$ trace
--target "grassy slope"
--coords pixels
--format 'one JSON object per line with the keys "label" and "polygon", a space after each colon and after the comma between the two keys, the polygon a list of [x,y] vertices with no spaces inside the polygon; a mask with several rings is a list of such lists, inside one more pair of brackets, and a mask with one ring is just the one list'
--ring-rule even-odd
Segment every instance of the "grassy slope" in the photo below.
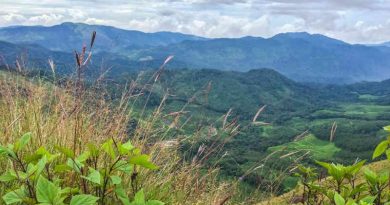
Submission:
{"label": "grassy slope", "polygon": [[[0,72],[0,126],[1,130],[0,135],[1,145],[11,143],[27,132],[32,132],[32,143],[28,145],[28,150],[35,150],[44,145],[50,152],[54,153],[54,144],[71,148],[75,139],[77,146],[76,151],[82,152],[88,142],[100,142],[110,138],[120,139],[131,139],[133,145],[152,157],[153,161],[161,167],[158,171],[138,170],[138,179],[141,187],[146,191],[146,197],[160,200],[170,204],[205,204],[205,202],[217,203],[227,197],[231,198],[236,193],[233,183],[217,181],[218,169],[202,169],[198,162],[186,163],[181,160],[176,145],[164,147],[166,141],[158,136],[168,127],[153,120],[162,118],[161,112],[156,112],[141,119],[134,116],[130,106],[121,107],[118,103],[107,101],[104,91],[90,90],[85,91],[83,100],[76,100],[72,94],[75,88],[70,84],[64,84],[63,87],[56,86],[49,82],[38,78],[31,79],[12,73]],[[14,189],[11,184],[0,183],[0,196],[4,195],[9,189]],[[0,157],[0,164],[3,168],[1,175],[11,165]],[[142,121],[137,127],[129,127],[129,121]],[[130,187],[125,187],[129,196],[135,195]],[[61,183],[78,187],[71,181],[65,180]],[[127,99],[122,105],[129,105]],[[78,112],[78,118],[75,117],[74,112]],[[84,126],[76,126],[80,122]],[[124,178],[130,179],[130,175]],[[4,204],[1,199],[0,204]]]}
{"label": "grassy slope", "polygon": [[274,151],[284,149],[289,152],[297,152],[295,151],[307,152],[309,151],[313,159],[320,160],[331,159],[334,155],[336,152],[340,151],[340,148],[336,147],[334,143],[329,143],[331,142],[321,140],[315,137],[315,136],[311,134],[300,140],[287,143],[283,145],[272,147],[269,148],[270,151]]}

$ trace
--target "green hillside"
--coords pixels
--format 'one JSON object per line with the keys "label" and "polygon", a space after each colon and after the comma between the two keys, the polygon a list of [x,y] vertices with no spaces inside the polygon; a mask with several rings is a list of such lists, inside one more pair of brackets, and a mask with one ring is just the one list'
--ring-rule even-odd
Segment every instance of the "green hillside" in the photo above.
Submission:
{"label": "green hillside", "polygon": [[[314,159],[321,160],[330,160],[343,163],[353,163],[356,158],[369,159],[373,149],[384,136],[384,132],[380,131],[382,127],[387,125],[390,118],[390,106],[382,103],[387,94],[383,91],[380,97],[371,97],[378,94],[377,87],[381,87],[378,83],[363,85],[359,84],[343,86],[322,86],[297,83],[272,70],[267,69],[253,70],[246,73],[203,69],[204,70],[166,70],[162,73],[158,82],[152,90],[152,102],[159,102],[164,94],[169,93],[166,103],[166,112],[185,111],[180,119],[184,122],[188,121],[184,127],[172,136],[179,136],[182,132],[189,133],[201,124],[216,127],[223,126],[224,117],[228,113],[227,122],[238,119],[241,125],[240,131],[235,137],[228,140],[224,146],[224,150],[209,159],[208,164],[221,166],[222,174],[228,178],[235,178],[247,175],[243,181],[253,188],[272,182],[274,176],[270,176],[269,172],[283,174],[291,159],[287,158],[280,161],[279,157],[289,153],[297,151],[292,157],[296,157],[310,151],[300,162],[311,164]],[[183,143],[183,153],[187,155],[195,152],[200,145],[205,144],[223,143],[207,136],[202,136],[189,144]],[[259,126],[251,122],[260,107],[267,105],[256,120],[271,124],[266,126]],[[334,123],[338,126],[332,143],[329,143],[331,130]],[[148,79],[152,73],[145,72],[142,79]],[[254,171],[251,169],[263,165],[263,169]],[[136,76],[116,82],[121,84]],[[301,133],[305,133],[299,141],[294,142]],[[151,108],[159,103],[150,103]],[[276,148],[283,148],[275,154]],[[360,97],[370,95],[369,99]],[[291,186],[288,181],[285,188]],[[268,159],[269,154],[273,155]]]}

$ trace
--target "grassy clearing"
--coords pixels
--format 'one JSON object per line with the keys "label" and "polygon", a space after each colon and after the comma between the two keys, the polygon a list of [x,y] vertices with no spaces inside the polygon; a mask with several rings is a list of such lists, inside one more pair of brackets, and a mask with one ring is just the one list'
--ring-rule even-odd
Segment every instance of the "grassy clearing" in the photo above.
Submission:
{"label": "grassy clearing", "polygon": [[382,97],[383,96],[379,96],[368,94],[361,94],[363,95],[359,95],[359,99],[364,100],[370,101],[372,100],[376,100]]}
{"label": "grassy clearing", "polygon": [[269,149],[270,151],[274,151],[284,149],[289,152],[293,152],[298,151],[307,152],[309,151],[313,159],[320,160],[327,159],[331,159],[336,152],[340,151],[340,148],[337,147],[332,143],[318,139],[313,135],[311,134],[298,141],[288,143],[280,146],[270,147]]}
{"label": "grassy clearing", "polygon": [[344,112],[345,115],[352,116],[362,116],[374,118],[378,116],[380,114],[390,114],[390,106],[377,105],[371,104],[348,104],[343,106]]}

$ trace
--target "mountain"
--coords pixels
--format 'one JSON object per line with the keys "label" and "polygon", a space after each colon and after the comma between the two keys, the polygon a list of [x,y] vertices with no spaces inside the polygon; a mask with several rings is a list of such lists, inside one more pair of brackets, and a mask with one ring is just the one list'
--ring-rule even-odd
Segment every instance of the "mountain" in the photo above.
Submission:
{"label": "mountain", "polygon": [[297,81],[335,83],[350,83],[364,80],[369,81],[374,81],[383,80],[390,77],[390,59],[386,56],[390,56],[390,48],[379,48],[360,45],[353,45],[317,34],[313,35],[306,33],[288,33],[284,34],[279,34],[271,38],[267,39],[256,37],[247,37],[236,39],[211,39],[203,41],[184,41],[180,43],[151,49],[138,53],[142,56],[152,56],[155,58],[162,58],[167,54],[173,54],[178,59],[183,62],[183,66],[190,68],[212,68],[226,70],[246,71],[257,68],[272,68]]}
{"label": "mountain", "polygon": [[18,44],[21,43],[36,44],[51,50],[57,51],[70,52],[81,47],[83,42],[87,44],[89,43],[90,36],[92,31],[96,31],[98,34],[95,46],[97,51],[103,51],[118,52],[150,47],[166,45],[174,43],[178,43],[185,40],[200,40],[205,39],[200,37],[178,33],[170,32],[145,33],[140,31],[119,29],[114,27],[95,25],[91,25],[80,23],[71,23],[67,22],[62,24],[48,27],[40,26],[17,26],[0,28],[0,40]]}
{"label": "mountain", "polygon": [[390,47],[390,41],[388,42],[386,42],[379,45]]}
{"label": "mountain", "polygon": [[[310,34],[306,32],[290,33],[282,33],[269,38],[254,37],[209,39],[196,36],[169,32],[146,33],[138,31],[125,30],[107,26],[80,24],[82,23],[65,23],[49,27],[37,26],[19,26],[0,28],[0,40],[15,44],[16,46],[35,45],[53,52],[70,52],[80,49],[83,42],[88,43],[92,31],[96,29],[98,33],[95,46],[95,66],[102,62],[109,67],[114,66],[109,73],[118,76],[127,72],[145,68],[158,68],[168,55],[174,55],[175,59],[167,67],[179,69],[185,68],[194,69],[212,69],[238,71],[245,72],[253,69],[266,68],[274,69],[294,81],[333,84],[342,84],[363,81],[379,81],[390,78],[390,47],[380,46],[354,45],[319,34]],[[62,58],[58,63],[74,65],[74,61],[62,61],[67,58]],[[30,55],[41,56],[37,50]],[[39,58],[32,56],[31,60]]]}

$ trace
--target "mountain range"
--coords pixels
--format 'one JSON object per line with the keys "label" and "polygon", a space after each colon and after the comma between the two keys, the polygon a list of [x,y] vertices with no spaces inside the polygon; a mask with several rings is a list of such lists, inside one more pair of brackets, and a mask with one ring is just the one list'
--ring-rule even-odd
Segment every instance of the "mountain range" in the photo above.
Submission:
{"label": "mountain range", "polygon": [[319,34],[311,34],[304,32],[278,34],[270,38],[253,37],[231,38],[205,38],[197,36],[170,32],[144,33],[139,31],[119,29],[114,27],[76,23],[65,23],[49,27],[39,26],[17,26],[0,28],[0,53],[11,63],[20,52],[27,51],[28,59],[39,65],[44,65],[48,57],[53,58],[58,65],[71,68],[74,64],[71,52],[80,48],[83,44],[88,44],[91,32],[97,31],[97,35],[94,62],[97,67],[102,63],[113,67],[110,72],[113,75],[122,75],[122,73],[147,68],[158,68],[159,64],[169,55],[174,55],[175,59],[168,68],[177,69],[187,68],[192,69],[212,69],[236,71],[242,72],[260,68],[268,68],[273,69],[296,81],[323,83],[350,83],[362,81],[378,81],[390,78],[390,47],[384,46],[372,46],[351,44]]}

